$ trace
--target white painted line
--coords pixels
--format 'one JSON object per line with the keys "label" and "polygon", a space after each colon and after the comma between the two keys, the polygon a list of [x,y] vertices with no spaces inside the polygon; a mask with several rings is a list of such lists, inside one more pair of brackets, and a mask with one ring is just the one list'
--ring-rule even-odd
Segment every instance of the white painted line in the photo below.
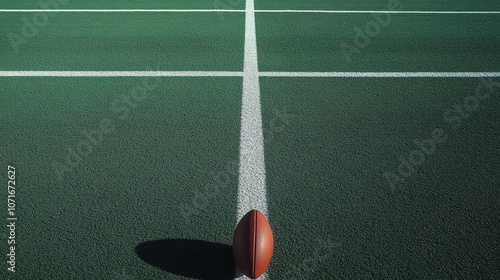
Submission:
{"label": "white painted line", "polygon": [[239,189],[238,194],[238,204],[237,221],[239,221],[244,214],[253,209],[257,209],[267,216],[267,211],[264,154],[264,147],[260,95],[259,75],[258,70],[254,7],[254,0],[246,0],[245,39],[244,62],[242,104],[241,122],[240,143]]}
{"label": "white painted line", "polygon": [[[254,0],[246,0],[245,21],[245,38],[244,61],[243,84],[240,143],[240,156],[239,175],[238,194],[237,223],[245,213],[253,209],[257,209],[267,216],[266,179],[264,157],[264,145],[262,123],[258,66],[255,21]],[[268,275],[265,273],[258,278],[261,280],[269,280]],[[250,279],[242,276],[236,279]]]}
{"label": "white painted line", "polygon": [[[245,77],[245,72],[229,71],[0,71],[0,77]],[[500,72],[257,72],[260,77],[350,77],[354,78],[359,77],[392,78],[390,77],[407,78],[423,78],[427,77],[446,78],[451,78],[455,77],[459,78],[500,77]],[[257,67],[256,61],[255,64],[245,62],[245,67]],[[248,82],[249,88],[256,85]],[[248,77],[246,81],[252,81]],[[260,105],[260,96],[258,101]]]}
{"label": "white painted line", "polygon": [[[0,13],[77,13],[130,13],[134,12],[153,13],[168,13],[183,12],[187,13],[192,12],[200,12],[205,13],[210,12],[241,13],[245,12],[245,10],[229,9],[0,9]],[[374,14],[372,13],[381,14],[500,14],[500,11],[397,11],[367,10],[253,10],[257,13],[323,13],[346,14]]]}
{"label": "white painted line", "polygon": [[388,78],[427,78],[425,77],[434,78],[452,78],[454,77],[461,78],[496,77],[500,77],[500,72],[260,72],[260,77],[349,77],[354,78],[361,77]]}
{"label": "white painted line", "polygon": [[246,11],[242,10],[220,9],[0,9],[0,12],[5,13],[68,13],[131,13],[135,12],[152,13],[157,13],[186,12],[186,13],[193,12],[240,12],[242,13]]}
{"label": "white painted line", "polygon": [[0,77],[239,77],[243,76],[243,72],[219,71],[0,71]]}
{"label": "white painted line", "polygon": [[261,13],[324,13],[347,14],[500,14],[500,11],[401,11],[391,10],[387,11],[377,10],[256,10],[256,12]]}

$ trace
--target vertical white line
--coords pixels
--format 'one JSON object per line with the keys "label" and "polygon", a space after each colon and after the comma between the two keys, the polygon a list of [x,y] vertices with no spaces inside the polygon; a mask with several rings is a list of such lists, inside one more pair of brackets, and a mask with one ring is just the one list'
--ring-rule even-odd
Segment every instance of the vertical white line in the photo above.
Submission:
{"label": "vertical white line", "polygon": [[[243,76],[242,110],[241,117],[240,154],[238,197],[237,222],[249,211],[253,209],[257,209],[267,216],[266,185],[266,181],[264,157],[264,147],[261,108],[256,36],[255,23],[255,19],[254,0],[246,0],[245,21],[244,71]],[[262,280],[269,280],[265,272],[259,279]],[[238,279],[248,279],[244,275]]]}
{"label": "vertical white line", "polygon": [[239,221],[244,214],[252,209],[257,209],[267,216],[266,189],[265,182],[264,146],[260,98],[259,76],[258,69],[255,23],[254,0],[246,0],[245,36],[244,65],[241,124],[240,147],[239,183],[238,200],[238,212],[237,220]]}

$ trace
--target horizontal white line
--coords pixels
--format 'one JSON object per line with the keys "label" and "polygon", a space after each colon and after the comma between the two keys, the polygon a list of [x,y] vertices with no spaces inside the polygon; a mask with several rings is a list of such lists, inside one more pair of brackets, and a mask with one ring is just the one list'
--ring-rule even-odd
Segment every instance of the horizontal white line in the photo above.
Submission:
{"label": "horizontal white line", "polygon": [[[43,12],[46,13],[93,13],[129,13],[133,12],[156,13],[185,12],[213,12],[236,13],[244,13],[246,10],[228,9],[0,9],[0,13],[24,13],[22,12],[39,13]],[[377,10],[255,10],[256,13],[323,13],[346,14],[371,14],[375,13],[382,14],[500,14],[500,11],[399,11],[391,10],[387,11]]]}
{"label": "horizontal white line", "polygon": [[[0,77],[154,77],[158,76],[169,77],[243,77],[243,72],[231,71],[0,71]],[[389,78],[393,77],[402,78],[423,77],[435,77],[439,78],[468,77],[472,78],[483,77],[500,77],[500,72],[258,72],[259,76],[264,77],[354,77],[352,78],[360,77]]]}
{"label": "horizontal white line", "polygon": [[256,12],[265,13],[324,13],[347,14],[371,14],[375,13],[382,14],[380,13],[387,14],[500,14],[500,11],[401,11],[391,10],[387,11],[377,10],[256,10]]}
{"label": "horizontal white line", "polygon": [[156,13],[179,12],[242,12],[242,13],[246,11],[242,10],[220,9],[0,9],[0,12],[8,12],[21,13],[26,12],[35,13],[48,12],[53,13],[51,12],[63,13],[67,12],[82,13],[126,13],[135,12]]}
{"label": "horizontal white line", "polygon": [[398,77],[402,78],[421,77],[467,77],[500,77],[500,72],[260,72],[260,77],[378,77],[382,78],[387,77]]}
{"label": "horizontal white line", "polygon": [[243,76],[243,72],[219,71],[0,71],[0,77],[155,77],[159,76],[168,77],[239,77]]}

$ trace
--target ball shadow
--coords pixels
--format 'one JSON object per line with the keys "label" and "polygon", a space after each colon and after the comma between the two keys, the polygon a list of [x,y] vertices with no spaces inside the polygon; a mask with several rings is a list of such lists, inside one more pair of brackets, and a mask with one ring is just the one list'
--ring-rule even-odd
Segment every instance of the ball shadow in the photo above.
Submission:
{"label": "ball shadow", "polygon": [[144,242],[136,246],[135,251],[139,258],[151,265],[171,273],[178,275],[197,279],[212,280],[234,279],[236,271],[232,251],[232,247],[228,245],[199,240],[177,239],[164,239]]}

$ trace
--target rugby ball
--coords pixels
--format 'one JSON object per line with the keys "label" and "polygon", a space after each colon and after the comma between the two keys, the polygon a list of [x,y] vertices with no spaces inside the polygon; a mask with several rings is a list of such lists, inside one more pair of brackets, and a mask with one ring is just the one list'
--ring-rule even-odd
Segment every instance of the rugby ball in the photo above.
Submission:
{"label": "rugby ball", "polygon": [[270,224],[264,215],[259,210],[251,210],[241,218],[236,227],[233,237],[233,254],[235,263],[242,273],[251,278],[255,279],[262,275],[269,265],[273,254],[274,244],[274,239]]}

